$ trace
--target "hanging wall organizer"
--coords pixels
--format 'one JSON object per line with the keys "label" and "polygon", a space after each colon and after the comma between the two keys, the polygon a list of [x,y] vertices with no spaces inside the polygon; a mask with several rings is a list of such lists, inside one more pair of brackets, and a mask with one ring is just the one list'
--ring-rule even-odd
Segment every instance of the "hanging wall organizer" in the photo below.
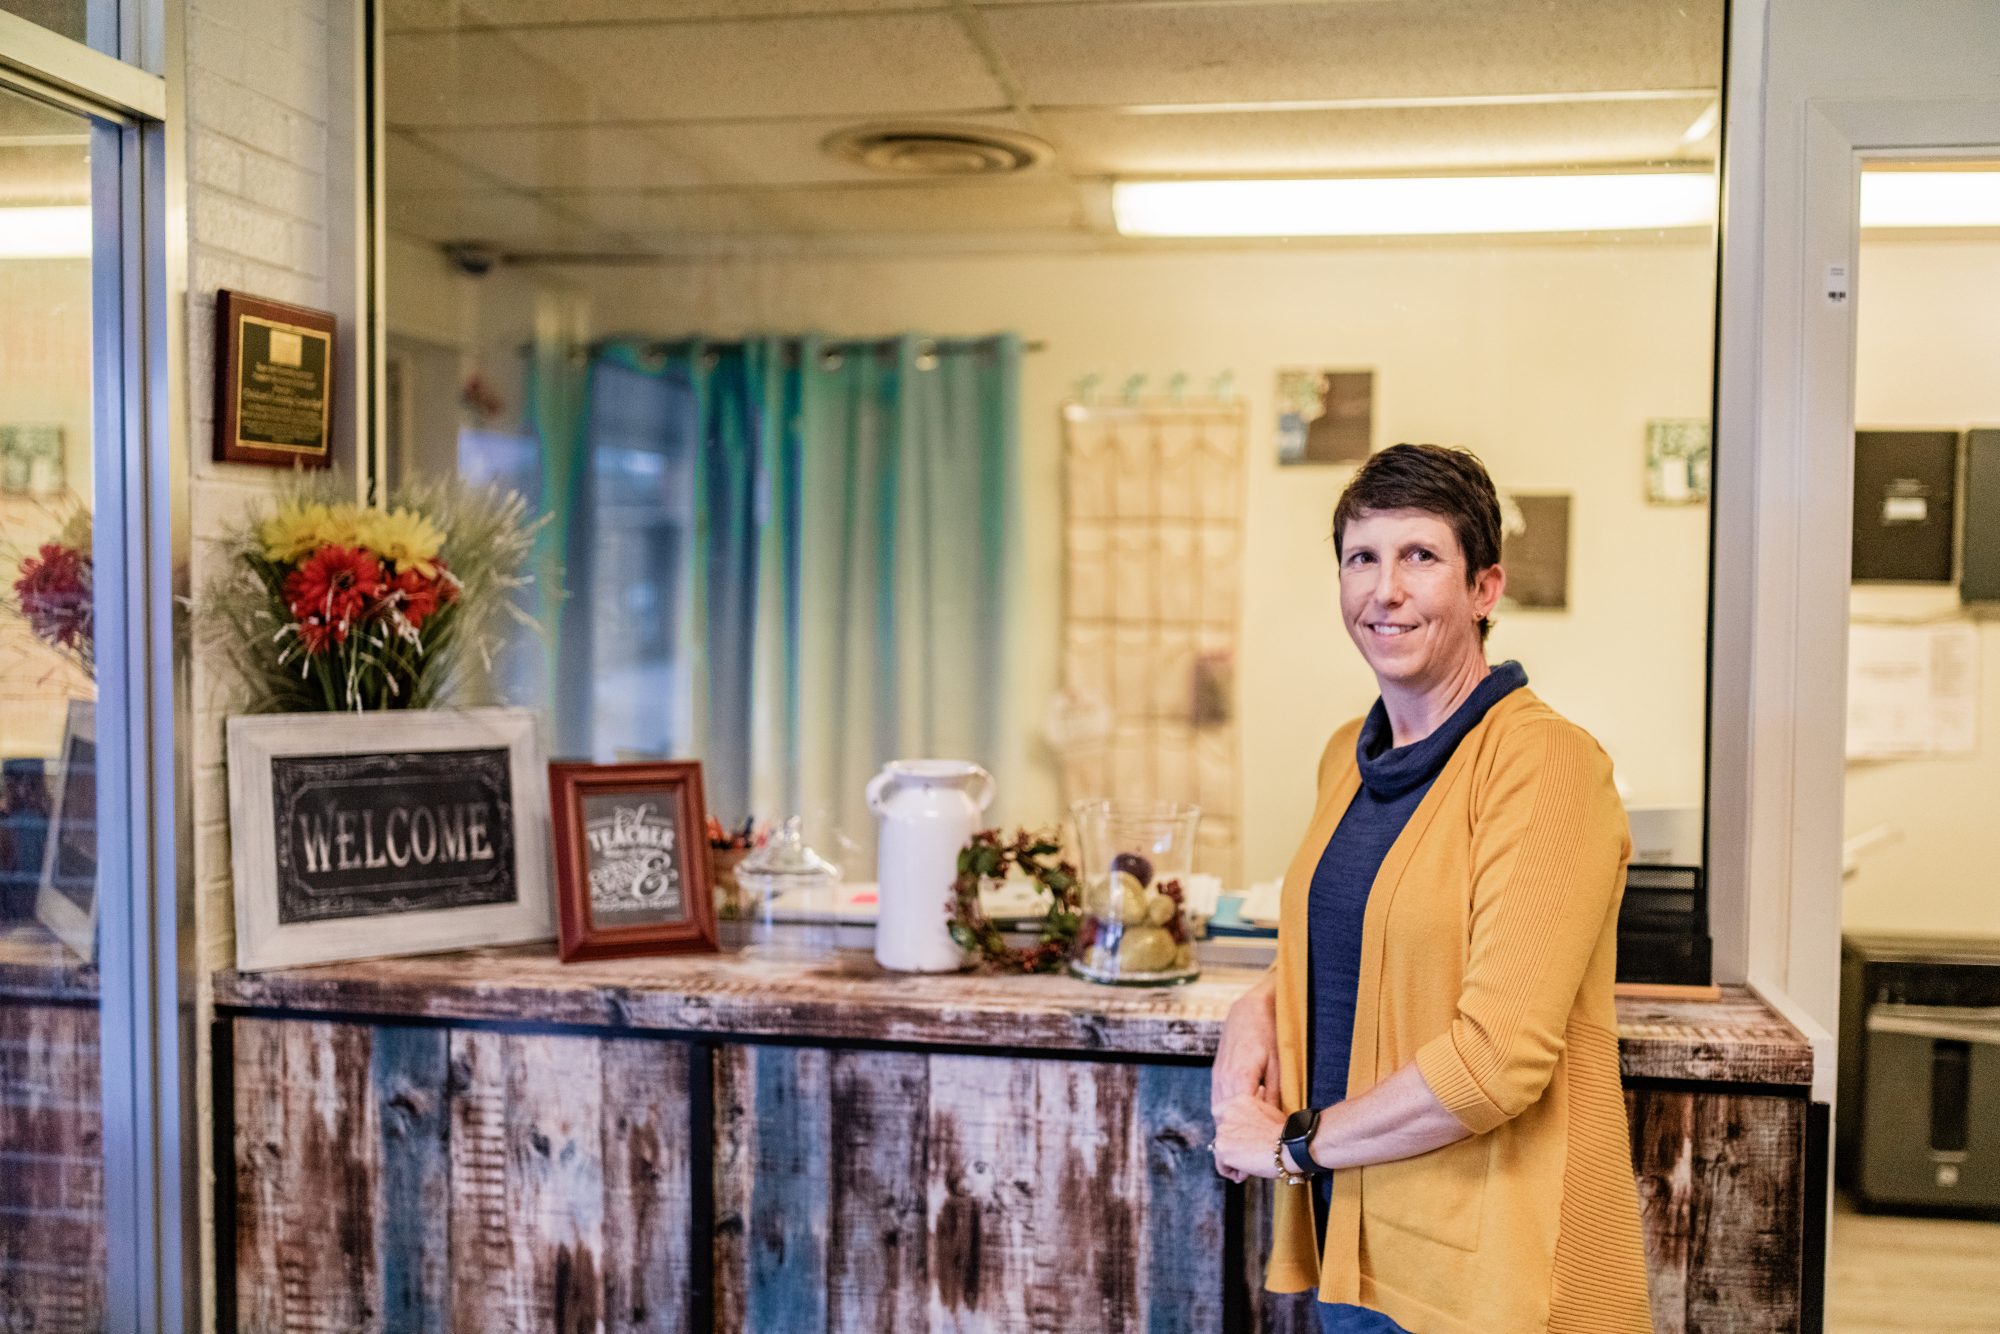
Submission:
{"label": "hanging wall organizer", "polygon": [[1247,411],[1241,400],[1068,405],[1065,409],[1065,611],[1063,683],[1072,700],[1109,711],[1109,736],[1060,750],[1063,799],[1194,801],[1202,807],[1196,868],[1240,884],[1240,731],[1234,669],[1239,640]]}

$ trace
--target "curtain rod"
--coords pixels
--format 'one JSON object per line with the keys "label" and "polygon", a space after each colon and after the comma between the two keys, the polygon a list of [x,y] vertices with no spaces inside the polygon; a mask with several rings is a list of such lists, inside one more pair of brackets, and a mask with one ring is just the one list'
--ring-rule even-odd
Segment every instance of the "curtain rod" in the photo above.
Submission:
{"label": "curtain rod", "polygon": [[[616,336],[593,340],[582,346],[571,345],[564,358],[572,364],[582,365],[590,353],[617,344],[637,345],[645,355],[661,354],[699,344],[706,349],[737,348],[745,345],[745,339],[704,340],[687,338],[648,341],[629,336]],[[895,350],[900,340],[893,337],[870,339],[840,339],[823,341],[820,346],[821,356],[840,355],[864,351],[878,353]],[[919,340],[919,357],[942,348],[951,350],[976,347],[993,342],[999,335]],[[1022,353],[1039,353],[1046,350],[1048,344],[1042,340],[1022,341]],[[523,356],[533,356],[538,350],[533,341],[517,345],[516,351]]]}
{"label": "curtain rod", "polygon": [[[681,348],[698,343],[708,348],[731,348],[744,346],[749,340],[741,338],[719,339],[679,338],[643,340],[630,336],[613,336],[593,341],[590,346],[594,348],[623,343],[641,343],[648,351]],[[892,351],[900,344],[900,336],[871,338],[827,339],[821,341],[820,349],[825,352]],[[919,338],[919,345],[951,349],[978,347],[995,341],[1003,335]],[[1046,350],[1046,342],[1039,340],[1024,340],[1021,345],[1023,353],[1038,353]]]}

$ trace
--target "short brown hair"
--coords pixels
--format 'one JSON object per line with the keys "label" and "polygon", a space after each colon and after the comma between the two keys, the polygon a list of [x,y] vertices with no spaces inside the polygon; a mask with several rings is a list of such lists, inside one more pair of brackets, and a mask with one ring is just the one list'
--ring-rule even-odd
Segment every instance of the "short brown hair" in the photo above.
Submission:
{"label": "short brown hair", "polygon": [[[1416,510],[1438,515],[1449,523],[1467,560],[1469,584],[1482,571],[1501,561],[1501,514],[1496,488],[1479,458],[1468,450],[1429,444],[1398,443],[1366,459],[1342,493],[1334,511],[1332,537],[1339,558],[1346,524],[1366,513],[1391,510]],[[1491,620],[1483,617],[1479,625],[1482,642],[1490,632]]]}

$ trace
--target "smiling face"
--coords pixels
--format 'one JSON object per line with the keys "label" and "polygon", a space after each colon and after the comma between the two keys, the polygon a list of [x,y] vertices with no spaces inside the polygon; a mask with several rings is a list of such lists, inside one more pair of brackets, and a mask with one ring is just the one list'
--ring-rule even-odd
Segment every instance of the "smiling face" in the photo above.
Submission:
{"label": "smiling face", "polygon": [[1344,626],[1386,691],[1419,692],[1451,680],[1484,658],[1478,623],[1494,609],[1505,585],[1504,570],[1497,564],[1472,573],[1452,525],[1442,516],[1422,509],[1365,511],[1347,522],[1341,535],[1340,559],[1341,609]]}

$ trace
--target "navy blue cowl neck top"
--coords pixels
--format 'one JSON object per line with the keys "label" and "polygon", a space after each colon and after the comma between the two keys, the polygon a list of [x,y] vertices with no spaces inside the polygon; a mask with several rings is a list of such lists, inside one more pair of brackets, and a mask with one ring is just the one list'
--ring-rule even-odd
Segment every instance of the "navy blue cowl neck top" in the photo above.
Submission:
{"label": "navy blue cowl neck top", "polygon": [[1307,915],[1311,1028],[1309,1105],[1322,1108],[1346,1097],[1365,912],[1369,895],[1386,854],[1462,740],[1504,696],[1528,683],[1526,673],[1516,661],[1493,667],[1463,703],[1431,734],[1404,747],[1392,747],[1392,732],[1384,704],[1378,699],[1363,723],[1356,745],[1361,784],[1325,849],[1310,884]]}

